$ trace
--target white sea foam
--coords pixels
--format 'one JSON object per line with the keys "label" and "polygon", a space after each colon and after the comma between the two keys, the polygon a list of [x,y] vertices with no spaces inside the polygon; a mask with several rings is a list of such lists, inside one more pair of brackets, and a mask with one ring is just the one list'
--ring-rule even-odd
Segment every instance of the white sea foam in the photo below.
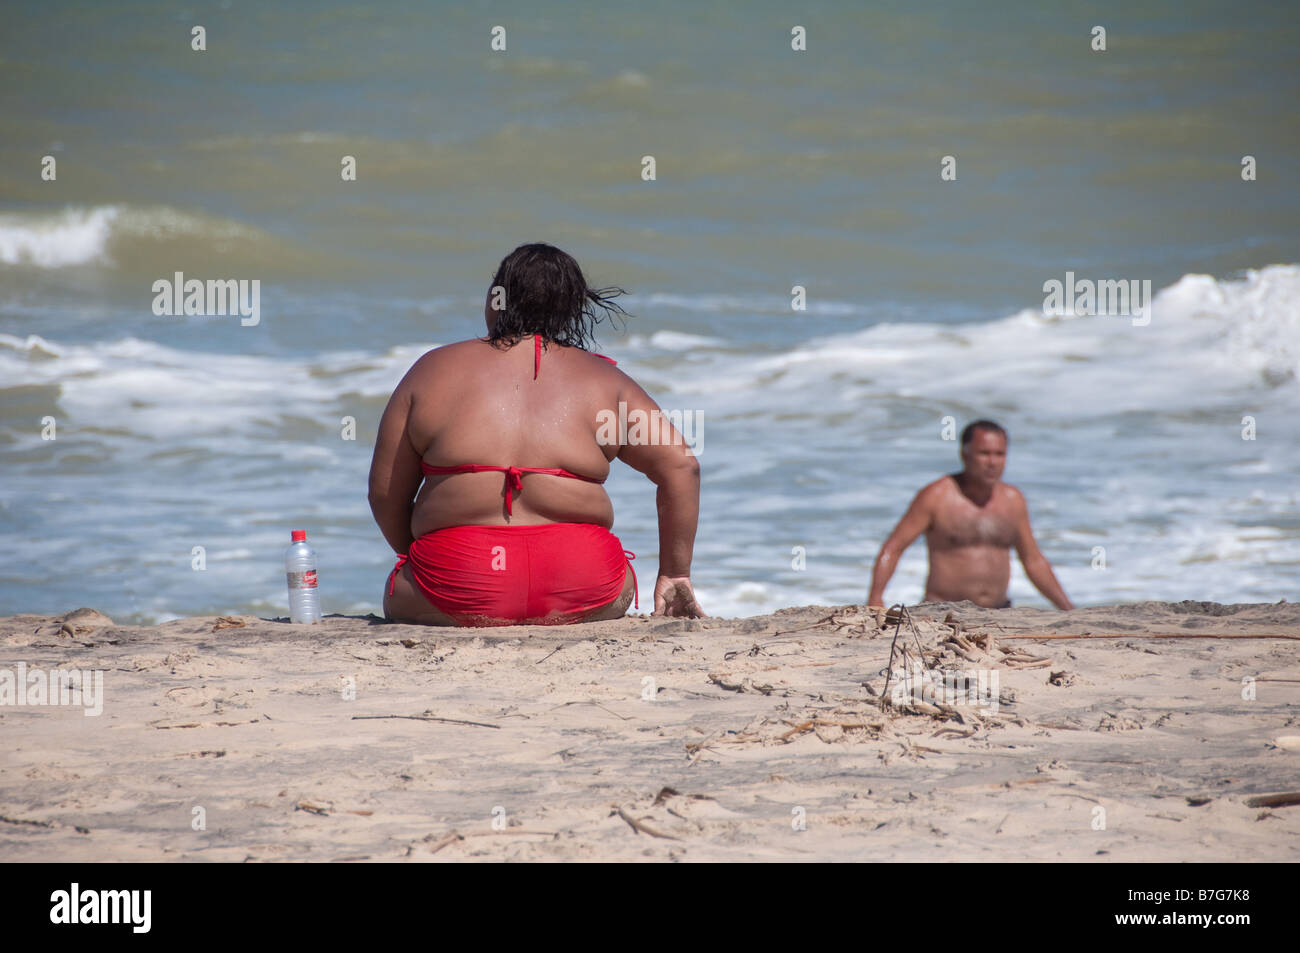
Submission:
{"label": "white sea foam", "polygon": [[[705,314],[729,313],[734,314],[781,314],[795,317],[800,313],[792,310],[792,297],[777,295],[751,296],[712,294],[687,295],[667,293],[652,293],[644,295],[629,295],[626,300],[632,309],[644,304],[659,308],[665,308]],[[832,316],[865,315],[866,309],[860,305],[841,301],[825,301],[813,298],[805,301],[805,313]]]}
{"label": "white sea foam", "polygon": [[113,266],[112,242],[123,239],[151,242],[168,242],[180,237],[199,237],[212,242],[219,249],[234,241],[260,239],[264,234],[238,222],[181,211],[167,206],[137,207],[118,205],[88,207],[68,207],[56,212],[0,212],[0,264],[52,269],[86,265]]}
{"label": "white sea foam", "polygon": [[[940,416],[1000,418],[1012,430],[1008,478],[1025,489],[1040,540],[1075,602],[1209,597],[1223,602],[1293,597],[1300,533],[1300,267],[1274,265],[1229,282],[1188,275],[1154,299],[1153,320],[1146,328],[1113,318],[1046,318],[1032,309],[978,324],[888,324],[808,340],[782,354],[745,354],[741,342],[665,329],[604,345],[662,404],[705,413],[709,432],[695,578],[711,615],[754,615],[786,605],[861,601],[876,550],[918,487],[957,465],[956,445],[939,440]],[[295,359],[282,355],[196,353],[135,337],[84,345],[52,335],[0,335],[0,383],[9,388],[57,385],[58,441],[40,439],[39,411],[6,418],[8,462],[0,502],[8,515],[39,508],[51,540],[85,536],[75,554],[10,529],[0,536],[3,550],[88,580],[104,578],[103,562],[132,567],[127,611],[169,615],[169,608],[209,597],[224,612],[237,593],[261,593],[274,573],[288,523],[310,526],[333,595],[346,604],[369,603],[392,561],[369,519],[363,493],[370,448],[338,439],[340,418],[351,413],[371,428],[392,388],[431,343],[377,351],[351,348]],[[639,556],[644,608],[652,590],[657,534],[654,490],[638,474],[617,467],[607,486],[618,514],[617,533]],[[908,550],[886,596],[919,600],[926,565],[921,545]],[[1010,593],[1014,601],[1042,604],[1016,563]],[[0,575],[26,579],[18,556],[0,557]],[[208,547],[206,576],[189,569],[194,544]],[[1257,417],[1259,439],[1240,440],[1240,418]],[[798,545],[808,552],[806,571],[792,571],[791,552]],[[1109,566],[1092,569],[1093,547],[1104,546]],[[141,565],[138,552],[161,552],[162,562]]]}
{"label": "white sea foam", "polygon": [[675,331],[660,330],[649,335],[633,334],[621,346],[640,352],[666,351],[673,352],[691,351],[703,348],[715,348],[727,346],[728,341],[720,338]]}
{"label": "white sea foam", "polygon": [[31,265],[42,268],[57,268],[103,261],[113,225],[121,211],[113,205],[88,209],[68,208],[56,214],[31,215],[18,213],[0,213],[0,263],[11,265]]}
{"label": "white sea foam", "polygon": [[736,409],[779,404],[813,406],[829,413],[882,394],[1003,406],[1018,412],[1045,408],[1067,418],[1126,412],[1177,411],[1216,405],[1277,387],[1294,387],[1300,375],[1300,267],[1289,265],[1249,272],[1243,280],[1220,282],[1206,276],[1188,276],[1156,295],[1151,325],[1136,328],[1126,319],[1111,317],[1046,318],[1031,310],[988,322],[955,326],[936,324],[879,324],[863,330],[814,339],[783,354],[746,358],[731,357],[673,388],[684,395],[714,396]]}
{"label": "white sea foam", "polygon": [[[1004,412],[1065,421],[1128,412],[1186,412],[1232,406],[1246,411],[1275,391],[1296,392],[1300,378],[1300,266],[1275,266],[1227,283],[1190,275],[1156,295],[1152,325],[1140,328],[1116,318],[1047,319],[1031,311],[968,326],[879,324],[860,331],[814,339],[779,355],[757,356],[712,353],[724,339],[664,330],[625,341],[624,366],[634,370],[644,354],[698,349],[708,360],[675,368],[662,387],[681,403],[694,399],[716,414],[811,415],[812,420],[841,415],[881,395],[1002,407]],[[65,411],[85,423],[111,422],[157,439],[230,433],[253,421],[330,406],[341,392],[384,398],[412,362],[433,344],[402,346],[381,355],[360,350],[328,352],[300,362],[255,354],[211,354],[182,350],[133,337],[89,345],[0,333],[0,378],[12,385],[61,384]],[[745,464],[752,472],[754,457],[744,456],[725,465]],[[1240,464],[1267,473],[1267,461]]]}

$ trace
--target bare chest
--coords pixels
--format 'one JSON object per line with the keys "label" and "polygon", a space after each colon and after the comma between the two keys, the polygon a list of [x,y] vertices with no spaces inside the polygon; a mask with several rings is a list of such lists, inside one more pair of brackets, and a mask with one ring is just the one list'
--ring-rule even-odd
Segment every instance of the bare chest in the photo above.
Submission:
{"label": "bare chest", "polygon": [[1014,523],[1009,514],[992,507],[978,507],[968,501],[962,500],[943,508],[936,516],[927,537],[928,544],[933,547],[946,548],[956,548],[974,546],[992,546],[1007,549],[1015,543]]}

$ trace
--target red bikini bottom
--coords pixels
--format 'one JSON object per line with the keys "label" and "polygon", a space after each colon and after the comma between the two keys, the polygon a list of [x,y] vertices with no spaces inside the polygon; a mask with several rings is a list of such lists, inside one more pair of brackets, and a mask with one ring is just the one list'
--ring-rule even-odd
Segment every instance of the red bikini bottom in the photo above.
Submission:
{"label": "red bikini bottom", "polygon": [[503,625],[528,621],[534,624],[567,624],[615,601],[622,591],[633,554],[624,550],[618,538],[600,525],[580,523],[551,523],[525,526],[457,526],[438,529],[415,540],[406,555],[399,555],[389,582],[389,594],[393,594],[397,572],[409,561],[415,582],[430,603],[462,626]]}

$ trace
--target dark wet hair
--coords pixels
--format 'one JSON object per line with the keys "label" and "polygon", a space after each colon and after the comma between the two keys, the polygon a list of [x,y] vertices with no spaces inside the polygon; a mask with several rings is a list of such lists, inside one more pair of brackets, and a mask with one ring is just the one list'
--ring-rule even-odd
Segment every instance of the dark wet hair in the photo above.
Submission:
{"label": "dark wet hair", "polygon": [[587,349],[594,344],[595,325],[606,319],[628,314],[612,299],[627,292],[617,287],[589,288],[578,264],[571,256],[556,247],[542,243],[520,245],[501,261],[489,290],[489,300],[498,286],[504,289],[504,309],[497,311],[497,322],[485,340],[496,347],[516,344],[522,337],[537,334],[563,345]]}
{"label": "dark wet hair", "polygon": [[961,436],[961,445],[964,447],[970,443],[977,430],[987,430],[1002,435],[1009,443],[1009,438],[1004,428],[992,420],[981,419],[968,424],[963,430]]}

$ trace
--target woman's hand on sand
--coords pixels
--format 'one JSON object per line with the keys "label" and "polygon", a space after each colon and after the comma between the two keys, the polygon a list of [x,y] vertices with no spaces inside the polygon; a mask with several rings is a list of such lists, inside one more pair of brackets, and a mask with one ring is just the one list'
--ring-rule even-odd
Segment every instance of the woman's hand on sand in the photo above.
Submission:
{"label": "woman's hand on sand", "polygon": [[661,575],[657,578],[654,590],[654,616],[701,618],[708,618],[697,600],[689,577],[668,577]]}

